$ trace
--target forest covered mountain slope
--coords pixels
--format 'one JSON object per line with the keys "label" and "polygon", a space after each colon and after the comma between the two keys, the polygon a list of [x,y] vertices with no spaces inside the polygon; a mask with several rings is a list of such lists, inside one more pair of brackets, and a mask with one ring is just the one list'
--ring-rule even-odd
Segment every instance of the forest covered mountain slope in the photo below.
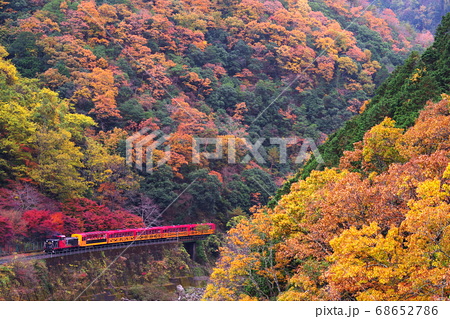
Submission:
{"label": "forest covered mountain slope", "polygon": [[413,27],[419,30],[429,30],[434,34],[437,27],[439,25],[442,18],[450,9],[450,1],[446,0],[439,0],[435,1],[425,0],[381,0],[376,3],[377,5],[382,4],[380,6],[393,10],[399,19],[409,22]]}
{"label": "forest covered mountain slope", "polygon": [[[3,246],[30,241],[38,241],[50,234],[130,226],[212,221],[224,228],[231,217],[249,215],[251,206],[266,204],[279,185],[302,165],[295,157],[303,149],[300,143],[290,146],[286,164],[279,146],[271,144],[271,139],[285,138],[310,139],[319,144],[365,107],[377,88],[395,67],[403,63],[412,50],[423,51],[434,39],[428,29],[416,30],[387,8],[370,5],[367,1],[293,0],[286,1],[134,0],[95,1],[53,0],[0,1],[0,97],[0,221]],[[170,146],[170,156],[164,165],[154,167],[149,173],[126,165],[126,139],[143,129],[163,136],[166,141],[148,157],[154,162],[166,157],[163,150]],[[226,145],[218,158],[202,156],[195,162],[193,156],[198,138],[219,140]],[[248,144],[261,142],[262,159],[251,157]],[[129,158],[136,163],[143,159],[132,149]],[[234,145],[234,154],[228,147]]]}
{"label": "forest covered mountain slope", "polygon": [[[208,287],[204,299],[212,300],[450,300],[450,183],[450,97],[448,93],[448,73],[450,15],[446,15],[438,29],[435,43],[421,56],[414,55],[383,84],[364,113],[353,121],[352,127],[365,128],[364,114],[373,108],[372,115],[384,107],[390,114],[363,133],[362,141],[355,143],[353,150],[343,151],[340,145],[334,146],[343,152],[338,167],[321,171],[313,170],[307,178],[293,183],[288,191],[271,207],[262,207],[249,218],[240,218],[228,233],[227,244],[222,248],[220,260],[211,276],[212,282]],[[395,92],[403,95],[404,101]]]}
{"label": "forest covered mountain slope", "polygon": [[[54,234],[206,221],[217,223],[220,229],[231,228],[204,299],[321,300],[449,300],[450,211],[449,124],[449,16],[445,17],[430,48],[437,19],[448,7],[448,1],[299,0],[266,1],[248,0],[108,0],[21,0],[0,2],[0,245],[5,254]],[[303,165],[296,158],[303,145],[291,144],[285,163],[280,148],[269,141],[283,138],[309,139],[318,144],[328,141],[320,148],[327,170],[314,171],[318,164],[310,162],[303,171],[305,179],[286,185],[269,207],[265,206],[278,187]],[[164,150],[170,147],[170,158],[147,173],[135,165],[144,159],[137,150],[127,149],[127,140],[143,129],[166,139],[149,157],[153,163],[165,158]],[[222,141],[226,146],[214,157],[204,155],[192,160],[198,138]],[[3,266],[0,276],[7,281],[23,280],[21,270]],[[252,155],[248,143],[261,144],[262,160]],[[206,250],[214,256],[220,239],[212,236]],[[77,278],[87,281],[90,274],[66,268]],[[31,279],[47,273],[37,263]],[[22,288],[19,284],[11,292],[19,294]],[[212,151],[214,145],[205,145],[203,151]],[[4,296],[12,290],[4,286]],[[126,156],[134,165],[127,165]]]}
{"label": "forest covered mountain slope", "polygon": [[[437,30],[436,39],[432,46],[427,49],[423,55],[413,54],[381,85],[373,99],[367,104],[366,109],[362,114],[356,116],[349,121],[339,130],[330,136],[328,141],[319,148],[326,166],[336,166],[344,151],[352,149],[355,142],[361,141],[365,132],[371,127],[379,123],[387,116],[392,118],[397,122],[397,126],[403,128],[410,127],[415,121],[420,111],[428,100],[435,100],[440,98],[440,94],[449,91],[450,78],[449,59],[449,42],[448,31],[450,27],[450,17],[446,14]],[[306,165],[303,174],[303,178],[313,169],[317,167],[317,162],[313,159]]]}

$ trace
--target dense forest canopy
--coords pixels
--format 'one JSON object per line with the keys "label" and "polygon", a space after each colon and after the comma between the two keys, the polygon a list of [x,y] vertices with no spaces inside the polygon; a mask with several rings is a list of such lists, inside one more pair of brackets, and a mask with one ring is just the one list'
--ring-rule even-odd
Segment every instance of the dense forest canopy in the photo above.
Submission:
{"label": "dense forest canopy", "polygon": [[[450,299],[450,144],[450,69],[450,15],[443,16],[449,9],[450,1],[282,0],[108,0],[19,0],[0,3],[0,248],[8,253],[54,234],[195,222],[215,222],[220,230],[229,230],[203,299],[212,300],[446,300]],[[204,249],[217,258],[219,237],[211,236]],[[307,156],[305,144],[319,151]]]}
{"label": "dense forest canopy", "polygon": [[442,18],[450,8],[450,1],[446,0],[439,0],[435,1],[425,0],[393,0],[389,1],[385,0],[381,0],[380,3],[382,7],[392,9],[400,20],[407,21],[414,27],[419,30],[429,30],[434,33]]}
{"label": "dense forest canopy", "polygon": [[[228,233],[227,242],[221,251],[221,257],[211,277],[212,281],[203,298],[210,300],[450,300],[450,193],[449,178],[450,169],[449,136],[450,104],[448,70],[450,55],[450,14],[446,14],[438,28],[434,44],[421,55],[414,54],[384,82],[363,113],[350,121],[324,146],[331,164],[337,161],[336,167],[308,171],[307,178],[294,180],[278,194],[278,198],[268,206],[262,207],[249,218],[242,218]],[[353,146],[347,149],[347,144],[353,140]]]}
{"label": "dense forest canopy", "polygon": [[[73,0],[20,0],[0,3],[0,245],[5,246],[24,241],[37,241],[53,233],[110,229],[156,224],[212,221],[224,228],[253,213],[255,208],[266,204],[279,186],[303,165],[297,160],[306,140],[318,145],[333,138],[333,133],[355,115],[365,116],[375,104],[374,92],[387,89],[382,84],[392,71],[405,62],[415,68],[413,51],[423,52],[433,41],[433,24],[438,16],[435,4],[427,6],[430,22],[417,26],[398,2],[372,4],[368,1],[294,0],[281,1],[233,0],[154,0],[77,1]],[[149,172],[126,165],[127,139],[144,129],[166,138],[150,157],[155,162],[165,158],[164,151],[170,145],[170,158]],[[224,147],[216,158],[203,155],[195,162],[193,156],[198,138],[221,140]],[[285,162],[280,142],[270,142],[281,138],[294,139],[299,143],[288,144]],[[248,144],[260,146],[261,159],[254,156]],[[428,68],[417,71],[416,82],[425,81],[421,73],[434,71]],[[355,137],[363,135],[366,129],[342,141],[351,145]],[[142,160],[136,151],[129,157],[136,162]],[[439,57],[437,53],[428,55],[429,64]],[[405,121],[412,125],[418,109]],[[202,151],[212,152],[212,145],[202,145]],[[405,123],[387,113],[400,125]]]}
{"label": "dense forest canopy", "polygon": [[[411,54],[402,66],[398,67],[392,75],[378,89],[376,96],[367,103],[365,112],[351,119],[340,129],[329,137],[328,141],[319,149],[326,166],[337,166],[344,151],[353,149],[353,144],[362,140],[363,136],[368,129],[382,121],[385,116],[393,118],[399,127],[406,128],[414,124],[419,112],[428,100],[438,98],[439,94],[448,92],[449,86],[448,47],[448,30],[450,21],[448,15],[443,20],[436,33],[437,39],[429,49],[421,56],[416,53]],[[311,159],[306,165],[302,173],[303,177],[307,176],[312,170],[318,167],[316,159]]]}

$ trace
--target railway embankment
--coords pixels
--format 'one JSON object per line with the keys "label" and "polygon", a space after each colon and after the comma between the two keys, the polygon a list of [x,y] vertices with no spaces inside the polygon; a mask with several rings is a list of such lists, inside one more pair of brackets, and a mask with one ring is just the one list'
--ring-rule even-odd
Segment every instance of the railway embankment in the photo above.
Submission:
{"label": "railway embankment", "polygon": [[[156,246],[132,247],[125,251],[115,250],[96,252],[38,260],[17,261],[0,265],[0,295],[5,300],[178,300],[197,300],[196,296],[201,294],[209,273],[209,265],[194,262],[181,244],[165,244]],[[176,289],[176,285],[182,285],[185,292],[181,295]]]}

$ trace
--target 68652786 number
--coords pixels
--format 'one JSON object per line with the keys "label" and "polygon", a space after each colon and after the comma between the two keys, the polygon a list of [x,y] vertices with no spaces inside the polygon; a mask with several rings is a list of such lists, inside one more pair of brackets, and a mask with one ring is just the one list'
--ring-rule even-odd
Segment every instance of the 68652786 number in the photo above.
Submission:
{"label": "68652786 number", "polygon": [[418,306],[376,306],[376,315],[395,316],[412,316],[427,315],[434,316],[438,315],[438,306],[422,306],[416,305]]}

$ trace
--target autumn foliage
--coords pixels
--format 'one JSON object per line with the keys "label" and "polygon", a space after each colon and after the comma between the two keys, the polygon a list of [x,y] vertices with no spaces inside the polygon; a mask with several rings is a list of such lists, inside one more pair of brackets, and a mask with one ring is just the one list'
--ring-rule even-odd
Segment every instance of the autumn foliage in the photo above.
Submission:
{"label": "autumn foliage", "polygon": [[[431,287],[418,293],[425,299],[447,298],[446,292],[435,292],[446,276],[441,269],[446,262],[446,229],[447,129],[447,96],[438,104],[430,104],[414,128],[404,131],[389,117],[366,133],[363,141],[341,159],[341,168],[315,172],[307,179],[295,184],[273,209],[264,206],[286,175],[299,169],[298,163],[280,163],[281,154],[274,146],[268,149],[263,163],[247,158],[249,148],[244,138],[254,142],[261,137],[312,137],[320,143],[352,116],[364,111],[380,82],[415,49],[421,51],[433,41],[430,32],[418,32],[398,19],[394,11],[370,6],[368,1],[262,1],[158,0],[152,1],[31,0],[12,3],[1,1],[0,35],[0,245],[39,240],[54,234],[149,226],[158,223],[213,221],[223,226],[235,224],[206,294],[205,299],[386,299],[390,288],[400,295],[423,286],[418,277],[426,271],[407,257],[411,254],[435,254],[434,271],[426,273]],[[151,151],[125,150],[126,140],[143,129],[165,138],[158,149]],[[213,145],[201,145],[202,154],[194,163],[193,156],[198,138],[217,138],[226,144],[217,160],[204,155]],[[384,282],[376,286],[378,278],[393,284],[402,271],[411,271],[418,267],[405,286],[391,288]],[[361,264],[372,262],[364,254],[371,256],[391,270],[384,273],[377,267],[365,275]],[[170,146],[170,158],[159,167],[137,166],[143,158],[161,161]],[[359,275],[350,287],[342,281],[341,271],[348,268]],[[374,248],[354,253],[351,243],[355,236]],[[377,245],[399,247],[390,257],[378,255]],[[422,219],[435,206],[440,217],[429,224]],[[418,69],[411,83],[420,83],[426,70]],[[411,223],[418,220],[422,236],[417,235]],[[431,117],[439,129],[427,125]],[[137,167],[126,166],[125,157]],[[146,142],[142,135],[135,142]],[[401,258],[402,266],[393,263]]]}
{"label": "autumn foliage", "polygon": [[447,122],[450,117],[450,98],[444,94],[440,102],[429,102],[413,126],[405,131],[395,127],[395,123],[388,118],[367,132],[362,142],[355,146],[355,151],[346,152],[339,168],[315,171],[306,179],[293,184],[290,192],[281,198],[273,209],[261,208],[249,219],[245,219],[230,231],[226,246],[222,248],[221,258],[211,277],[213,282],[208,286],[204,299],[225,300],[271,299],[284,300],[449,300],[450,275],[448,265],[450,261],[450,170]]}
{"label": "autumn foliage", "polygon": [[[4,58],[6,54],[4,48],[0,46],[2,71],[0,79],[2,96],[0,108],[0,151],[2,155],[0,162],[0,244],[3,249],[14,242],[38,241],[55,234],[70,234],[76,232],[138,227],[144,227],[143,219],[120,207],[129,199],[124,193],[136,191],[138,184],[136,176],[127,168],[122,157],[111,152],[101,140],[87,135],[88,130],[96,125],[92,118],[72,111],[67,100],[60,99],[56,93],[46,88],[40,88],[35,81],[24,79],[17,75],[16,67]],[[93,200],[82,198],[89,192]],[[110,139],[114,139],[114,134],[109,134]],[[137,203],[130,208],[139,207]]]}
{"label": "autumn foliage", "polygon": [[[227,142],[239,138],[307,136],[323,139],[361,109],[389,69],[400,63],[412,49],[422,50],[429,42],[397,19],[394,12],[382,11],[362,1],[254,1],[140,1],[48,0],[6,4],[0,29],[6,36],[0,52],[0,74],[7,97],[30,91],[24,100],[10,98],[0,109],[0,147],[8,155],[0,164],[0,183],[25,177],[46,195],[62,202],[85,196],[116,211],[126,205],[136,206],[135,195],[142,192],[162,207],[167,207],[197,175],[196,170],[203,169],[217,178],[209,196],[220,193],[218,204],[206,210],[186,201],[190,213],[179,216],[181,220],[213,218],[225,224],[231,210],[238,208],[246,210],[253,204],[252,199],[237,195],[247,188],[244,180],[258,168],[258,175],[272,174],[279,185],[286,173],[299,169],[297,164],[278,165],[276,149],[270,150],[268,164],[239,162],[245,157],[245,145],[238,145],[236,164],[231,166],[225,160],[208,160],[203,156],[198,163],[192,163],[195,138],[218,138]],[[153,177],[134,174],[124,164],[124,140],[145,127],[165,135],[167,139],[152,155],[155,162],[165,158],[162,149],[170,145],[172,154],[163,168],[152,168]],[[20,77],[20,73],[28,78],[37,77],[46,89],[30,88],[31,82]],[[187,208],[175,203],[168,212],[174,214]],[[246,194],[265,193],[256,183]],[[130,160],[138,163],[142,154],[131,153]],[[272,179],[266,190],[270,192],[276,187]]]}
{"label": "autumn foliage", "polygon": [[13,236],[13,231],[12,227],[10,223],[6,218],[2,217],[0,217],[0,245],[3,246],[7,244]]}

